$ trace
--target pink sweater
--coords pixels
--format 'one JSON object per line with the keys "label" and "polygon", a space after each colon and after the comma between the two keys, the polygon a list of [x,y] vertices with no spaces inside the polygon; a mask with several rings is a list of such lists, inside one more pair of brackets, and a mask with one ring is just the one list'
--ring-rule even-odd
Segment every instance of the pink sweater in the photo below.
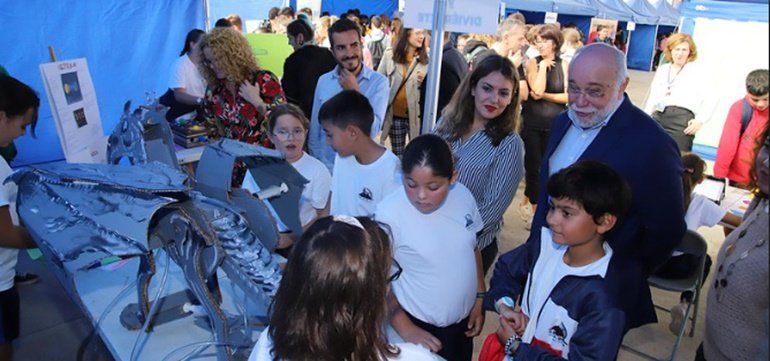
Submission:
{"label": "pink sweater", "polygon": [[740,135],[743,100],[739,100],[732,105],[726,119],[718,148],[714,170],[714,176],[720,178],[726,178],[738,183],[746,184],[750,183],[750,171],[756,156],[755,148],[759,137],[768,126],[768,109],[761,111],[753,108],[752,117],[744,134]]}

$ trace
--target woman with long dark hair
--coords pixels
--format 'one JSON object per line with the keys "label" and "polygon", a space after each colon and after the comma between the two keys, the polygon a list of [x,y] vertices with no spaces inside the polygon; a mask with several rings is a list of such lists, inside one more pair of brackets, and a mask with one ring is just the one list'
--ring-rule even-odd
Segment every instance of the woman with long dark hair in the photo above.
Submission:
{"label": "woman with long dark hair", "polygon": [[519,113],[520,109],[518,72],[511,61],[498,55],[490,55],[479,62],[471,74],[463,80],[439,122],[436,133],[449,142],[457,158],[458,180],[470,190],[476,201],[485,227],[477,238],[477,247],[481,250],[482,262],[485,274],[497,255],[497,238],[500,232],[504,213],[511,203],[524,172],[523,166],[524,148],[522,140],[516,132],[519,124]]}
{"label": "woman with long dark hair", "polygon": [[379,67],[378,72],[386,76],[389,80],[390,87],[389,104],[383,123],[381,139],[383,143],[390,138],[393,153],[400,157],[403,152],[407,138],[414,139],[420,134],[420,87],[427,71],[428,57],[425,44],[426,37],[423,29],[404,28],[399,35],[394,48],[386,50]]}
{"label": "woman with long dark hair", "polygon": [[282,281],[274,300],[268,329],[264,330],[248,361],[303,361],[307,360],[328,361],[373,361],[400,360],[429,361],[434,359],[430,352],[413,344],[389,344],[384,331],[387,314],[386,298],[389,282],[400,274],[391,267],[393,260],[389,237],[376,222],[364,217],[335,216],[319,219],[304,234],[291,253]]}

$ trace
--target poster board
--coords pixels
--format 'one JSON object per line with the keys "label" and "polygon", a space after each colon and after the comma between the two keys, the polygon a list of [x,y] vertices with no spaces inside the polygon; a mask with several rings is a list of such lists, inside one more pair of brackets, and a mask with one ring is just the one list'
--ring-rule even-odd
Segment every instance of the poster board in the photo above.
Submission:
{"label": "poster board", "polygon": [[292,47],[288,43],[288,36],[281,34],[246,34],[246,37],[257,59],[260,68],[271,71],[280,79],[283,75],[283,65],[286,59],[291,55],[293,51]]}
{"label": "poster board", "polygon": [[587,44],[590,44],[597,36],[597,29],[600,25],[606,28],[610,28],[610,39],[614,39],[617,33],[619,24],[617,20],[604,19],[598,18],[592,18],[591,22],[588,40]]}
{"label": "poster board", "polygon": [[79,58],[60,62],[40,64],[40,70],[62,148],[66,160],[70,163],[106,163],[106,140],[102,127],[96,95],[86,58]]}

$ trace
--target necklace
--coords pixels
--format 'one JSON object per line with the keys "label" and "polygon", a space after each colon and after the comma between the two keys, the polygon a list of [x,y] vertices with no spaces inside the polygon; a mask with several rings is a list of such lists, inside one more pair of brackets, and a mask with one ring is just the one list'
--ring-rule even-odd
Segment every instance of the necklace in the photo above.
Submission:
{"label": "necklace", "polygon": [[759,217],[760,212],[763,212],[768,200],[764,200],[755,208],[753,216],[749,223],[739,234],[735,241],[729,244],[725,248],[725,255],[722,264],[718,267],[714,287],[716,294],[716,300],[721,303],[723,299],[723,290],[729,286],[729,277],[731,277],[737,264],[746,259],[753,251],[762,247],[766,241],[765,237],[754,242],[753,246],[747,249],[729,263],[726,262],[734,252],[737,245],[744,237],[747,233],[747,229],[755,223]]}
{"label": "necklace", "polygon": [[671,89],[673,84],[677,78],[683,70],[686,65],[686,63],[679,68],[679,69],[676,73],[672,79],[671,74],[671,69],[674,65],[672,63],[672,67],[669,67],[668,71],[667,80],[667,89],[666,96],[670,96],[671,94]]}

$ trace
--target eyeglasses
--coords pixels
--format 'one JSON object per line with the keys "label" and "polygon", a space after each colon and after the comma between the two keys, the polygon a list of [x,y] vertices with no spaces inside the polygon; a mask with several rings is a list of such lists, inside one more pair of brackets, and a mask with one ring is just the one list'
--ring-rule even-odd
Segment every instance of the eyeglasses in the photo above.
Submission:
{"label": "eyeglasses", "polygon": [[547,43],[552,40],[550,39],[544,39],[540,38],[542,39],[536,39],[534,43],[537,44],[543,44]]}
{"label": "eyeglasses", "polygon": [[584,95],[590,98],[598,99],[605,96],[605,92],[603,89],[595,88],[590,88],[583,90],[577,87],[569,85],[567,90],[568,94],[575,97],[582,95]]}
{"label": "eyeglasses", "polygon": [[304,136],[307,130],[299,128],[296,128],[291,130],[281,129],[275,132],[274,133],[276,137],[280,140],[284,141],[290,139],[288,138],[292,137],[295,139],[297,139]]}
{"label": "eyeglasses", "polygon": [[388,279],[388,283],[390,283],[396,281],[400,276],[403,271],[402,267],[400,265],[394,258],[393,261],[392,270],[393,272]]}

